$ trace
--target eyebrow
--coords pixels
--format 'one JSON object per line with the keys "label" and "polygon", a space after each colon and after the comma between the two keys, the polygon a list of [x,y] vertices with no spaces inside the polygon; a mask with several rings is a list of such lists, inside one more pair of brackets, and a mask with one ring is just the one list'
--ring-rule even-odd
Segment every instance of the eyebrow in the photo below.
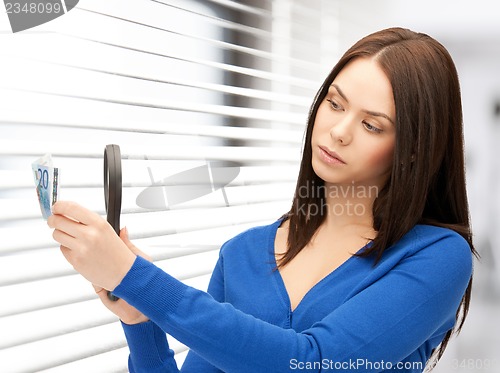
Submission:
{"label": "eyebrow", "polygon": [[[394,126],[394,121],[387,115],[383,113],[379,112],[372,111],[368,110],[362,110],[369,115],[378,117],[382,117],[386,119],[392,123]],[[332,83],[331,86],[335,88],[340,96],[348,103],[349,103],[349,101],[344,93],[340,88],[339,86],[334,83]]]}

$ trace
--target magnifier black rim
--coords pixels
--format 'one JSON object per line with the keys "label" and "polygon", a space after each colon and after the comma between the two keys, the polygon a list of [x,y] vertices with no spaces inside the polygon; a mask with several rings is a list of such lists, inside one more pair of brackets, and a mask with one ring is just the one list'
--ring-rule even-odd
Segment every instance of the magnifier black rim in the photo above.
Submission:
{"label": "magnifier black rim", "polygon": [[122,197],[122,182],[121,155],[119,145],[111,144],[106,146],[104,153],[104,182],[105,204],[108,222],[119,236],[120,229],[120,220]]}
{"label": "magnifier black rim", "polygon": [[[114,229],[117,235],[119,235],[120,229],[120,221],[122,197],[122,181],[121,158],[121,154],[119,146],[114,144],[110,144],[105,147],[104,156],[104,184],[105,204],[108,222]],[[112,301],[117,301],[119,298],[115,296],[109,291],[107,293],[108,298]]]}

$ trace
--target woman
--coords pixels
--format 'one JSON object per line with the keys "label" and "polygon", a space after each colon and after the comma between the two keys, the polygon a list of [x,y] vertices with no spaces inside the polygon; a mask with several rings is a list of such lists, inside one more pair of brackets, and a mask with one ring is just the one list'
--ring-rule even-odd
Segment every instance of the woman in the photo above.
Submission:
{"label": "woman", "polygon": [[[453,61],[443,46],[429,36],[398,28],[377,32],[362,39],[346,52],[321,86],[310,111],[300,172],[291,210],[272,224],[244,232],[223,245],[207,294],[184,285],[144,259],[144,255],[130,242],[124,229],[118,239],[110,226],[99,216],[71,202],[57,202],[48,223],[67,260],[94,285],[104,304],[121,318],[130,350],[129,367],[131,372],[178,372],[164,333],[170,334],[191,349],[182,368],[182,372],[286,372],[296,370],[378,372],[382,371],[421,372],[427,363],[440,358],[454,330],[460,330],[469,307],[474,249],[471,236],[465,184],[460,88]],[[110,303],[103,289],[112,290],[121,300]]]}

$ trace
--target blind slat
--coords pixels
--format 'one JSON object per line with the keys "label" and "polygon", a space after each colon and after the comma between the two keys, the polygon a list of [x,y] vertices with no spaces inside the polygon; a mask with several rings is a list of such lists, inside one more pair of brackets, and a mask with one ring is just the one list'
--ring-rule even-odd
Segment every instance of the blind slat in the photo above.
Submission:
{"label": "blind slat", "polygon": [[[145,145],[132,147],[126,144],[122,148],[122,158],[127,159],[170,160],[201,160],[205,159],[235,161],[268,161],[294,163],[298,160],[299,155],[296,149],[284,147],[278,152],[274,149],[267,147],[208,146],[204,147],[200,146],[195,149],[187,149],[183,147],[175,147],[171,146],[167,148],[153,147]],[[85,143],[75,143],[41,142],[32,140],[22,141],[8,141],[1,139],[0,144],[0,155],[14,155],[36,157],[42,154],[50,153],[56,157],[81,158],[102,158],[105,144]]]}
{"label": "blind slat", "polygon": [[66,92],[61,92],[41,91],[34,89],[27,89],[8,87],[6,88],[19,92],[24,92],[32,94],[44,95],[76,99],[96,101],[123,105],[134,106],[156,109],[162,109],[219,115],[221,116],[277,122],[299,124],[303,124],[304,120],[303,115],[286,112],[278,112],[269,110],[246,108],[218,105],[200,104],[196,104],[173,100],[166,98],[162,100],[152,99],[145,100],[140,96],[123,98],[119,97],[102,97],[73,94]]}
{"label": "blind slat", "polygon": [[216,4],[221,5],[228,8],[259,16],[261,18],[265,18],[270,19],[273,15],[268,11],[262,8],[250,6],[251,5],[242,4],[238,2],[230,0],[207,0]]}
{"label": "blind slat", "polygon": [[[19,255],[8,257],[0,263],[0,286],[7,286],[48,279],[67,276],[75,274],[74,270],[68,266],[66,262],[61,259],[61,254],[54,244],[54,248],[44,249]],[[206,253],[212,251],[218,251],[221,243],[218,244],[192,245],[185,247],[177,245],[162,245],[161,250],[152,250],[148,252],[154,260],[164,260],[177,258],[190,255]],[[40,263],[51,263],[51,267],[40,266]],[[143,240],[137,243],[142,244],[147,247],[148,245]]]}
{"label": "blind slat", "polygon": [[[295,166],[279,165],[281,166],[246,166],[238,167],[238,175],[228,185],[233,187],[287,182],[294,183],[299,169]],[[167,176],[174,174],[171,169],[165,174],[165,166],[157,169],[148,165],[138,167],[127,163],[126,169],[123,175],[122,184],[123,188],[133,188],[148,187],[154,184],[159,187],[175,185],[180,185],[178,180],[173,180]],[[100,180],[101,169],[86,169],[83,174],[79,169],[73,169],[65,170],[65,177],[61,179],[60,185],[62,189],[85,188],[103,188],[103,180]],[[9,170],[0,170],[0,189],[33,189],[33,177],[28,170],[21,171]],[[183,185],[190,185],[205,184],[208,182],[204,180],[191,179]],[[156,176],[153,180],[149,174],[150,169]],[[225,186],[226,182],[224,185],[220,185],[214,184],[214,186]]]}
{"label": "blind slat", "polygon": [[[94,300],[96,296],[92,286],[77,274],[73,273],[72,275],[57,277],[30,282],[22,282],[17,284],[4,286],[0,287],[0,295],[12,297],[13,294],[27,294],[26,299],[20,299],[14,304],[3,304],[0,310],[0,317],[11,316],[68,305]],[[193,261],[192,257],[186,255],[181,257],[173,258],[166,261],[160,261],[154,262],[157,266],[168,271],[174,276],[183,281],[197,277],[209,275],[213,269],[216,260],[218,256],[218,251],[209,251],[196,254],[199,260]],[[46,289],[53,289],[48,295]]]}
{"label": "blind slat", "polygon": [[204,43],[211,44],[216,48],[218,48],[224,51],[229,50],[246,54],[252,56],[270,60],[273,61],[284,61],[293,65],[304,69],[313,71],[319,67],[318,62],[310,62],[292,57],[288,56],[281,56],[281,55],[252,48],[226,42],[178,32],[174,32],[169,29],[128,19],[91,10],[83,8],[78,9],[82,11],[87,11],[97,15],[103,16],[126,22],[130,22],[137,26],[141,26],[156,29],[154,30],[170,33],[180,37],[187,38]]}
{"label": "blind slat", "polygon": [[317,83],[306,78],[301,78],[290,75],[282,74],[278,72],[271,72],[254,68],[250,68],[213,61],[206,59],[195,58],[178,53],[174,50],[166,52],[148,49],[143,47],[139,48],[134,47],[121,43],[104,41],[92,38],[66,34],[61,35],[75,39],[118,48],[121,49],[145,54],[149,55],[191,63],[197,65],[211,67],[226,72],[236,73],[248,76],[252,78],[259,78],[277,82],[290,84],[299,87],[315,90],[319,87]]}
{"label": "blind slat", "polygon": [[[216,25],[229,30],[234,30],[266,41],[279,40],[282,42],[290,42],[291,38],[289,34],[276,32],[275,30],[271,31],[265,30],[255,27],[246,25],[236,22],[234,22],[224,18],[212,16],[186,8],[181,5],[177,5],[172,1],[165,1],[153,0],[153,2],[174,8],[186,12],[192,13]],[[299,41],[299,45],[302,46],[310,44],[310,41],[303,42]],[[315,15],[319,17],[319,14]]]}
{"label": "blind slat", "polygon": [[[112,350],[123,347],[125,344],[124,340],[117,340],[116,336],[122,333],[119,324],[115,323],[96,328],[90,328],[76,332],[63,335],[7,349],[0,350],[0,370],[7,372],[15,371],[18,372],[35,372],[52,367]],[[52,351],[58,353],[47,353],[47,351]],[[98,339],[99,343],[95,343]]]}
{"label": "blind slat", "polygon": [[271,141],[275,143],[280,142],[298,145],[302,140],[303,130],[292,130],[264,129],[240,127],[222,126],[210,126],[191,124],[159,123],[144,121],[140,127],[134,122],[123,120],[118,121],[111,119],[105,122],[98,119],[94,122],[77,120],[79,118],[70,118],[65,122],[52,113],[46,112],[39,112],[35,113],[31,112],[13,113],[6,110],[2,115],[0,125],[41,125],[47,127],[85,129],[107,130],[139,133],[172,135],[213,137],[222,139],[241,140],[250,140],[264,142]]}
{"label": "blind slat", "polygon": [[[134,238],[145,238],[170,235],[175,233],[242,224],[253,222],[257,223],[266,219],[276,219],[289,209],[289,199],[283,201],[260,203],[250,205],[223,207],[190,211],[180,210],[174,210],[166,212],[152,212],[148,214],[147,218],[141,214],[129,214],[122,217],[123,224],[129,226],[139,226],[144,227],[141,232],[137,232]],[[5,237],[0,250],[0,254],[47,248],[56,246],[52,238],[48,233],[46,224],[41,221],[38,225],[33,225],[31,234],[20,241],[18,237],[26,236],[24,227],[14,228],[0,228],[0,236]],[[160,227],[154,222],[163,222]]]}
{"label": "blind slat", "polygon": [[[312,95],[318,87],[318,83],[308,79],[255,68],[244,67],[191,56],[184,53],[179,53],[177,49],[163,51],[157,45],[155,50],[147,48],[143,43],[140,48],[114,42],[110,42],[93,38],[73,35],[57,34],[49,34],[42,42],[32,45],[28,48],[21,48],[10,40],[1,40],[5,45],[4,49],[0,49],[0,56],[12,58],[21,57],[26,61],[61,64],[64,60],[66,65],[84,67],[97,70],[107,66],[109,72],[111,67],[120,70],[122,65],[126,66],[126,60],[139,55],[146,57],[155,57],[161,59],[161,62],[175,61],[186,66],[186,63],[198,69],[204,67],[224,72],[230,72],[248,76],[254,79],[258,78],[292,85],[311,90]],[[89,59],[86,52],[90,49],[103,56],[103,59],[95,60]],[[70,54],[64,53],[64,49],[75,49],[75,52]],[[269,91],[266,95],[280,96],[275,93]],[[150,65],[151,61],[144,60],[140,62]],[[9,70],[10,75],[17,71]],[[225,89],[230,90],[235,88],[228,87]],[[236,87],[237,90],[244,89]],[[168,73],[168,70],[162,72]]]}

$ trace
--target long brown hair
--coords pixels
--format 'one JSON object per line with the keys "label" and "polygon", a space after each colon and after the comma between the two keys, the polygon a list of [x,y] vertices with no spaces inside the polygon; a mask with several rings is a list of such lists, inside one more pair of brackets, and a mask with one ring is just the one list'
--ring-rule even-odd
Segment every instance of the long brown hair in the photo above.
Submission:
{"label": "long brown hair", "polygon": [[[454,230],[466,239],[474,255],[478,255],[473,245],[466,191],[461,93],[456,69],[451,57],[443,45],[427,35],[400,28],[391,28],[370,34],[354,44],[341,58],[327,77],[317,93],[309,113],[301,164],[292,206],[286,217],[289,221],[287,252],[280,258],[279,267],[286,265],[307,245],[324,220],[326,202],[324,194],[299,192],[312,186],[323,185],[323,181],[314,172],[311,164],[312,158],[311,138],[317,111],[334,79],[346,64],[358,57],[370,57],[375,59],[388,78],[392,86],[396,112],[396,139],[391,176],[378,195],[373,205],[373,228],[378,232],[370,247],[359,255],[375,257],[377,262],[387,248],[394,244],[417,224],[428,224],[446,227]],[[469,309],[472,281],[472,276],[456,314],[456,333],[461,330]],[[453,332],[451,329],[433,355],[439,361]],[[322,213],[305,213],[310,205],[323,209]]]}

